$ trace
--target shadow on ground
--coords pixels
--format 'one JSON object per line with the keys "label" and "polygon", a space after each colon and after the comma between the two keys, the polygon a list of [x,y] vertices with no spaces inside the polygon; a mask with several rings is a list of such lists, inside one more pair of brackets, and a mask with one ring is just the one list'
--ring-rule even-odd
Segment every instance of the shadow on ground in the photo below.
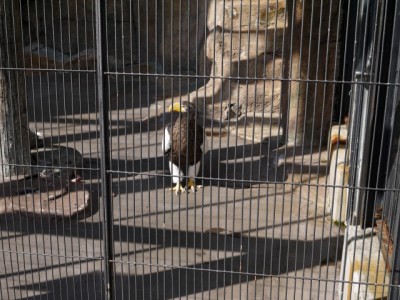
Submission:
{"label": "shadow on ground", "polygon": [[[162,259],[163,249],[179,247],[183,263],[185,255],[182,249],[195,249],[199,263],[182,267],[153,267],[150,273],[142,275],[134,275],[145,269],[141,263],[141,251],[125,253],[123,257],[116,256],[114,285],[117,299],[156,299],[165,298],[169,299],[181,296],[186,296],[223,287],[228,287],[242,283],[253,282],[264,277],[268,279],[270,275],[278,276],[316,266],[326,265],[337,260],[341,255],[343,239],[335,237],[306,241],[275,238],[253,237],[185,231],[124,226],[114,226],[113,234],[115,243],[126,242],[135,243],[144,246],[143,251],[155,250],[160,251],[158,264],[163,265]],[[103,273],[89,270],[87,273],[25,285],[14,286],[19,289],[40,292],[41,296],[31,297],[25,299],[39,299],[43,297],[50,299],[64,298],[69,292],[70,298],[83,299],[93,299],[102,293]],[[101,223],[88,223],[78,222],[77,226],[71,226],[77,231],[65,232],[66,237],[82,237],[80,232],[84,228],[87,239],[102,239]],[[39,270],[25,270],[20,272],[35,272],[39,271],[56,272],[58,268],[77,267],[90,261],[90,257],[77,259],[68,264],[57,265]],[[32,226],[25,226],[7,229],[24,233],[53,234],[60,229],[61,224],[53,226],[40,228],[40,231],[32,232]],[[202,251],[216,251],[220,253],[221,259],[202,261],[201,255]],[[23,275],[17,271],[0,276],[0,278]],[[130,260],[126,261],[129,254]]]}

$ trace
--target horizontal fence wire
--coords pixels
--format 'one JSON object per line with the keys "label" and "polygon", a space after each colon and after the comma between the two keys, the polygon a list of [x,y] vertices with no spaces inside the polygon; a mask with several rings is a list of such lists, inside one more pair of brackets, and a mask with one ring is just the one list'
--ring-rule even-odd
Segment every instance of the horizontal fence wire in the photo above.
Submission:
{"label": "horizontal fence wire", "polygon": [[[238,81],[258,81],[262,80],[269,81],[278,81],[299,82],[329,84],[340,84],[344,85],[351,84],[370,86],[392,86],[396,87],[400,85],[399,83],[389,82],[374,82],[366,80],[364,81],[360,80],[354,81],[332,80],[318,79],[287,78],[279,77],[260,77],[240,76],[234,77],[234,76],[200,75],[181,74],[163,73],[136,73],[120,71],[116,71],[112,72],[104,72],[105,75],[133,77],[141,76],[146,77],[166,77],[170,78],[193,79],[216,79]],[[58,69],[32,68],[6,68],[2,67],[0,70],[19,71],[53,72],[62,73],[64,72],[69,73],[96,73],[96,70],[80,70]]]}
{"label": "horizontal fence wire", "polygon": [[89,1],[26,0],[1,2],[0,10],[0,299],[165,299],[182,298],[233,299],[376,299],[398,297],[399,289],[397,273],[400,176],[398,80],[396,68],[398,57],[398,4],[390,1],[335,1],[259,0],[186,1],[130,0]]}

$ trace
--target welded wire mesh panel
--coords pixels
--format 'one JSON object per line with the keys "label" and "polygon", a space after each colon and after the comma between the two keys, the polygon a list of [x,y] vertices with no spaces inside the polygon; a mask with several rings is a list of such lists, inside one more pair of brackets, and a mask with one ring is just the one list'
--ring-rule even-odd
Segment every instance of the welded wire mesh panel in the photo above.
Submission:
{"label": "welded wire mesh panel", "polygon": [[0,3],[0,299],[170,299],[174,298],[229,299],[350,299],[398,297],[399,264],[398,161],[398,82],[397,71],[399,47],[397,4],[389,1],[205,0],[183,1],[137,0],[82,1],[26,0]]}
{"label": "welded wire mesh panel", "polygon": [[0,6],[0,24],[1,130],[1,137],[0,248],[0,299],[100,299],[104,298],[103,273],[102,220],[99,201],[100,192],[99,135],[98,107],[93,59],[94,47],[94,3],[71,1],[3,1]]}
{"label": "welded wire mesh panel", "polygon": [[[135,41],[128,52],[119,52],[116,61],[124,62],[119,70],[108,69],[109,84],[117,89],[116,95],[110,95],[111,155],[114,198],[115,298],[151,299],[183,297],[266,299],[302,297],[333,298],[338,287],[344,228],[333,223],[326,200],[338,184],[335,194],[344,193],[343,182],[328,179],[329,162],[334,170],[340,158],[347,164],[346,156],[334,154],[346,151],[346,126],[337,127],[336,137],[344,137],[344,145],[329,140],[328,133],[334,122],[344,119],[341,106],[333,101],[341,90],[335,79],[339,77],[339,28],[343,20],[340,3],[314,4],[257,1],[139,1],[132,5],[126,19]],[[121,27],[114,19],[128,11],[117,0],[107,20],[107,32],[116,37]],[[172,103],[181,108],[187,106],[188,101],[195,105],[195,113],[169,111]],[[189,167],[199,160],[201,164],[194,177],[197,191],[193,191]],[[179,184],[173,163],[181,170],[182,188]],[[108,43],[108,57],[112,56],[114,47]],[[197,126],[203,127],[197,131],[187,130]],[[196,145],[205,143],[207,151]],[[329,142],[331,153],[326,149]]]}

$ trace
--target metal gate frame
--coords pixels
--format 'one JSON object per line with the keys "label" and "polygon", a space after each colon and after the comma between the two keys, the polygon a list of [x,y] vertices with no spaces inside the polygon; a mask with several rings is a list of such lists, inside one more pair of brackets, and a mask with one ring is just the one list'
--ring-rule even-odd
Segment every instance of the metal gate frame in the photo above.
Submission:
{"label": "metal gate frame", "polygon": [[400,195],[399,191],[400,187],[400,127],[398,121],[400,118],[400,91],[399,87],[400,81],[400,76],[399,72],[400,64],[400,4],[396,1],[391,4],[393,23],[392,36],[388,37],[388,40],[393,39],[393,44],[387,43],[384,64],[388,70],[388,76],[387,81],[390,85],[387,88],[385,113],[384,116],[383,143],[388,145],[386,152],[382,159],[381,168],[377,170],[382,177],[382,181],[379,187],[384,187],[384,192],[378,192],[377,201],[381,202],[383,207],[383,217],[389,230],[393,247],[393,255],[388,257],[391,270],[391,278],[390,299],[398,299],[400,296],[400,205],[399,207]]}
{"label": "metal gate frame", "polygon": [[103,43],[107,40],[106,29],[106,1],[95,1],[95,13],[96,17],[95,24],[96,52],[96,77],[97,94],[99,105],[100,145],[100,171],[102,186],[101,190],[103,207],[103,224],[102,228],[103,232],[104,270],[104,281],[105,295],[106,299],[115,299],[114,286],[114,276],[113,267],[114,261],[113,222],[113,207],[111,187],[110,158],[110,154],[109,131],[110,133],[109,108],[107,99],[108,91],[108,80],[106,80],[106,75],[107,55],[103,49]]}
{"label": "metal gate frame", "polygon": [[[347,76],[354,76],[355,80],[352,89],[350,104],[351,133],[350,142],[350,176],[349,183],[350,191],[348,213],[348,223],[352,225],[360,225],[364,228],[374,227],[377,219],[381,217],[389,236],[388,245],[382,245],[387,255],[387,263],[391,273],[390,278],[389,299],[397,299],[400,294],[400,227],[399,192],[400,184],[399,147],[400,127],[398,123],[400,115],[400,92],[399,88],[400,78],[398,70],[400,65],[400,4],[396,1],[376,1],[364,0],[359,2],[358,9],[354,2],[350,13],[357,22],[354,34],[345,42],[350,43],[355,40],[354,57],[347,57],[347,61],[355,70]],[[380,236],[385,228],[380,228]],[[393,247],[392,252],[387,249]]]}

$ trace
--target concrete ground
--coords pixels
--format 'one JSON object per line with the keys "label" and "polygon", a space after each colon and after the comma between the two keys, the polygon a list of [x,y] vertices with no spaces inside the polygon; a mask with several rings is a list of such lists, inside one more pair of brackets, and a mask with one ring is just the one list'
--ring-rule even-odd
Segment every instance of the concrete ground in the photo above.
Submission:
{"label": "concrete ground", "polygon": [[[174,298],[203,299],[336,299],[339,277],[343,230],[332,223],[324,210],[325,188],[316,184],[326,184],[327,155],[325,151],[292,147],[278,147],[277,137],[272,135],[262,143],[241,139],[242,135],[226,132],[224,124],[209,118],[207,122],[209,152],[205,157],[199,181],[205,187],[194,193],[176,195],[169,191],[168,163],[160,148],[162,133],[164,98],[174,95],[185,94],[196,87],[196,82],[161,80],[154,82],[125,80],[121,78],[111,78],[109,95],[111,111],[110,143],[111,149],[112,202],[113,214],[114,285],[117,299],[170,299]],[[0,213],[0,299],[100,299],[104,297],[103,199],[101,195],[98,105],[96,99],[94,74],[85,75],[55,74],[27,77],[28,105],[31,129],[41,136],[46,147],[61,145],[77,150],[83,157],[82,183],[91,191],[90,205],[81,213],[62,218],[45,213],[33,214],[18,211]],[[273,116],[267,116],[264,120],[272,120]]]}

